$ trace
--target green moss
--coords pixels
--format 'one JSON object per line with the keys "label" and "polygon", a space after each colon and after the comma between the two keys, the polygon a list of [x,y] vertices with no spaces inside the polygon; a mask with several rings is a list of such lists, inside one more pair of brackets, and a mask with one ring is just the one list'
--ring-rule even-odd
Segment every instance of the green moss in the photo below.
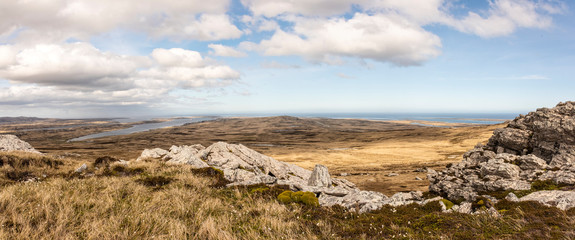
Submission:
{"label": "green moss", "polygon": [[291,194],[291,197],[294,202],[301,202],[301,199],[304,193],[305,192],[299,191],[297,192],[295,192]]}
{"label": "green moss", "polygon": [[277,197],[280,202],[284,204],[288,204],[293,202],[292,197],[293,192],[289,190],[283,192]]}
{"label": "green moss", "polygon": [[547,180],[545,181],[536,181],[531,184],[531,189],[532,191],[551,190],[559,190],[561,186],[559,186],[552,181],[551,180]]}
{"label": "green moss", "polygon": [[454,203],[446,199],[441,199],[441,200],[444,204],[445,205],[447,210],[451,209],[454,205]]}
{"label": "green moss", "polygon": [[268,187],[257,187],[259,188],[254,188],[250,190],[250,193],[254,194],[255,193],[265,193],[263,192],[268,191],[271,189]]}
{"label": "green moss", "polygon": [[288,190],[283,192],[277,197],[280,202],[286,204],[293,203],[291,202],[298,203],[309,206],[319,206],[319,201],[315,194],[311,192],[302,192],[304,191],[293,192]]}
{"label": "green moss", "polygon": [[311,192],[304,192],[304,193],[301,197],[301,203],[302,203],[309,206],[319,206],[319,201],[315,194]]}

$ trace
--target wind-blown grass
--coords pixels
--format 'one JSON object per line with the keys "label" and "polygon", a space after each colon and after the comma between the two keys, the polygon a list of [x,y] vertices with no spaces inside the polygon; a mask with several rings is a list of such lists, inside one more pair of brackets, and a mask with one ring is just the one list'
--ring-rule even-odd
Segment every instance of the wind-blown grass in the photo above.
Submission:
{"label": "wind-blown grass", "polygon": [[[286,187],[253,186],[232,188],[221,187],[221,173],[210,169],[198,170],[185,165],[169,165],[159,162],[147,162],[131,163],[127,166],[114,163],[90,165],[84,173],[74,173],[74,169],[83,162],[68,159],[59,160],[44,156],[49,161],[61,161],[63,164],[49,165],[35,160],[28,166],[19,166],[35,176],[45,174],[49,176],[33,181],[7,179],[6,175],[0,175],[5,184],[0,190],[0,239],[494,239],[571,239],[575,237],[573,225],[575,217],[575,211],[563,211],[542,206],[536,203],[515,203],[503,201],[494,206],[500,210],[502,217],[493,217],[486,214],[470,215],[454,213],[442,213],[436,201],[423,206],[413,204],[401,207],[384,206],[381,210],[363,214],[357,214],[338,207],[327,208],[295,203],[285,204],[278,202],[277,197]],[[14,167],[5,164],[1,169],[8,170]],[[11,156],[24,158],[28,155]]]}

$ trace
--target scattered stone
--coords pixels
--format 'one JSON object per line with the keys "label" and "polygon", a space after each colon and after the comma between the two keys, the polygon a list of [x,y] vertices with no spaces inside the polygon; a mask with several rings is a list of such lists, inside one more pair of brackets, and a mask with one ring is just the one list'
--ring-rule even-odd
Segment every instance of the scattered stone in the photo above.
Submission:
{"label": "scattered stone", "polygon": [[511,192],[504,198],[508,201],[515,202],[519,201],[519,198],[513,193]]}
{"label": "scattered stone", "polygon": [[40,152],[36,150],[28,143],[19,139],[18,137],[14,135],[4,134],[5,135],[0,135],[0,151],[20,151],[34,153],[41,154]]}
{"label": "scattered stone", "polygon": [[172,146],[169,151],[161,149],[150,149],[144,150],[138,160],[153,158],[175,164],[189,164],[196,168],[211,167],[222,170],[226,179],[231,182],[228,186],[263,184],[271,185],[275,184],[288,186],[294,191],[310,192],[317,195],[320,205],[325,206],[341,205],[353,211],[357,211],[361,213],[378,209],[385,205],[398,206],[413,203],[423,204],[429,201],[422,199],[422,192],[397,193],[390,198],[378,192],[360,190],[352,183],[344,179],[332,178],[326,166],[317,164],[312,172],[295,165],[279,161],[259,153],[240,144],[230,144],[222,142],[217,142],[206,148],[200,145],[184,146]]}
{"label": "scattered stone", "polygon": [[83,164],[78,168],[74,171],[77,173],[81,173],[84,172],[87,168],[87,166],[85,163]]}
{"label": "scattered stone", "polygon": [[419,177],[415,177],[415,180],[419,181],[423,180],[423,179]]}
{"label": "scattered stone", "polygon": [[459,205],[455,205],[450,209],[452,212],[456,212],[466,214],[470,214],[473,212],[472,209],[472,203],[470,202],[463,202]]}
{"label": "scattered stone", "polygon": [[427,169],[425,168],[418,168],[413,171],[414,172],[427,172]]}
{"label": "scattered stone", "polygon": [[390,173],[386,176],[391,177],[397,176],[400,174],[394,173]]}

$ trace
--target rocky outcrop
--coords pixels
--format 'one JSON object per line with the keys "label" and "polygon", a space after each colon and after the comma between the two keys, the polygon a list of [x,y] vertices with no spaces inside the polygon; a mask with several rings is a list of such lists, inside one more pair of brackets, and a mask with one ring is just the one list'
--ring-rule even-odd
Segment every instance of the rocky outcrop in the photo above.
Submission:
{"label": "rocky outcrop", "polygon": [[279,161],[248,148],[240,144],[230,144],[222,142],[217,142],[206,148],[200,145],[184,146],[172,146],[169,151],[157,148],[144,150],[138,160],[151,159],[159,159],[174,164],[189,164],[196,168],[213,167],[222,170],[226,179],[232,182],[228,186],[263,184],[273,185],[273,184],[289,186],[293,191],[303,191],[315,193],[319,200],[320,205],[325,206],[341,205],[349,209],[364,212],[378,209],[385,205],[398,206],[413,203],[423,204],[429,202],[422,199],[422,192],[398,193],[389,198],[381,193],[369,191],[361,191],[352,183],[344,179],[332,178],[327,168],[322,165],[316,165],[313,171],[308,170],[295,165]]}
{"label": "rocky outcrop", "polygon": [[[429,190],[439,194],[451,200],[460,200],[473,201],[480,195],[498,191],[517,190],[530,190],[533,182],[540,181],[550,181],[558,185],[575,185],[575,102],[560,103],[552,109],[543,108],[525,115],[521,115],[509,123],[506,127],[495,130],[487,145],[478,145],[473,149],[464,154],[461,162],[453,164],[446,169],[438,172],[429,170],[428,175],[430,182]],[[571,192],[562,193],[553,198],[548,193],[542,192],[537,192],[520,199],[542,199],[546,197],[559,200],[540,201],[550,205],[559,206],[559,202],[564,200],[566,196],[571,196]],[[572,207],[568,203],[564,206]]]}
{"label": "rocky outcrop", "polygon": [[40,154],[40,152],[36,150],[28,143],[19,139],[17,136],[13,135],[0,135],[0,151],[20,151],[27,152],[36,153]]}

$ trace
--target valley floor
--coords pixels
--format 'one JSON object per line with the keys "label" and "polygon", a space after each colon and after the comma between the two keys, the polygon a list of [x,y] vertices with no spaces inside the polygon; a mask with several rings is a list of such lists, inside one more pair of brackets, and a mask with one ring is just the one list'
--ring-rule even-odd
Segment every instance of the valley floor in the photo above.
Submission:
{"label": "valley floor", "polygon": [[98,157],[107,155],[126,160],[137,158],[143,149],[157,147],[167,149],[172,145],[185,145],[200,144],[207,146],[218,141],[241,144],[282,161],[292,163],[311,170],[315,164],[327,165],[331,173],[354,182],[362,189],[377,191],[389,195],[399,191],[427,190],[426,173],[413,171],[424,167],[443,169],[446,164],[460,161],[462,154],[478,143],[485,143],[494,129],[505,125],[479,125],[461,126],[453,128],[420,126],[399,121],[390,122],[349,119],[303,118],[287,117],[267,117],[265,118],[234,118],[222,119],[120,136],[107,137],[77,142],[66,142],[70,139],[101,131],[122,128],[117,124],[95,124],[74,128],[34,131],[22,131],[9,125],[0,125],[0,131],[15,134],[42,152],[60,155],[71,154],[90,161]]}

